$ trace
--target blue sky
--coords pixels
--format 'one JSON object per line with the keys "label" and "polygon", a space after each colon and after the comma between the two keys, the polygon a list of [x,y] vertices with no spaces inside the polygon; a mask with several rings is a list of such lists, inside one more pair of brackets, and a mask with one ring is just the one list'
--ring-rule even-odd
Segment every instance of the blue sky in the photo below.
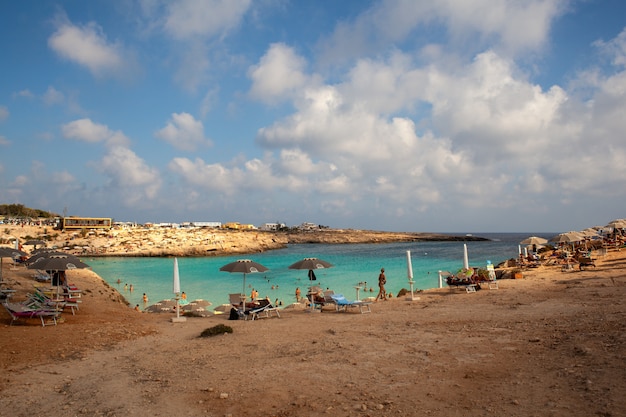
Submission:
{"label": "blue sky", "polygon": [[291,225],[312,222],[338,228],[441,232],[562,231],[582,229],[626,216],[626,3],[620,0],[441,0],[337,1],[239,0],[109,0],[43,2],[27,0],[0,4],[0,203],[17,203],[54,212],[140,222],[233,221],[256,224],[279,221]]}

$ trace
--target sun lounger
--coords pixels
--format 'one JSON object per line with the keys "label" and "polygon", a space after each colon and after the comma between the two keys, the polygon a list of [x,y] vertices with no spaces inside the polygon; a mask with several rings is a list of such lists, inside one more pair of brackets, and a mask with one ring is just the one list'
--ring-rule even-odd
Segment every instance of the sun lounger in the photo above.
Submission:
{"label": "sun lounger", "polygon": [[31,305],[35,306],[62,309],[69,308],[74,316],[76,310],[79,310],[79,303],[82,301],[60,293],[58,296],[52,292],[48,292],[36,286],[36,291],[28,296],[28,299]]}
{"label": "sun lounger", "polygon": [[468,293],[475,293],[481,287],[475,283],[469,278],[462,278],[451,276],[446,277],[446,282],[450,289],[455,288],[460,288],[464,289]]}
{"label": "sun lounger", "polygon": [[279,308],[273,306],[269,300],[259,300],[258,305],[244,312],[244,318],[246,321],[249,317],[253,321],[258,318],[263,317],[270,318],[274,313],[279,319],[280,317]]}
{"label": "sun lounger", "polygon": [[587,257],[580,257],[578,258],[579,266],[579,270],[583,270],[587,267],[593,266],[595,268],[596,266],[594,260],[594,259]]}
{"label": "sun lounger", "polygon": [[37,318],[40,319],[42,326],[46,327],[46,319],[52,320],[55,326],[57,322],[56,318],[60,316],[60,311],[51,309],[30,307],[21,303],[3,303],[3,305],[11,317],[11,321],[10,326],[15,321],[19,319]]}
{"label": "sun lounger", "polygon": [[50,275],[46,272],[41,270],[37,270],[34,276],[34,279],[39,282],[49,282],[52,280],[51,279]]}
{"label": "sun lounger", "polygon": [[365,301],[350,301],[346,299],[343,295],[339,294],[332,294],[331,297],[334,301],[337,311],[342,311],[346,312],[350,308],[358,308],[361,314],[368,313],[372,312],[370,307],[371,302]]}

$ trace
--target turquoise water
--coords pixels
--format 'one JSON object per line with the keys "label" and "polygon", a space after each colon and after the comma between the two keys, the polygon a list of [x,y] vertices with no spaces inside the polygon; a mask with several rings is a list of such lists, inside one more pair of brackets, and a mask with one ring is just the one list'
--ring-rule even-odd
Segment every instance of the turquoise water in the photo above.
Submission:
{"label": "turquoise water", "polygon": [[[209,300],[215,306],[229,302],[228,294],[243,291],[243,274],[218,271],[220,267],[238,259],[251,259],[269,268],[265,273],[246,274],[245,294],[256,288],[261,297],[268,297],[274,302],[277,298],[284,306],[295,302],[295,290],[298,286],[304,295],[309,284],[307,271],[289,270],[288,266],[305,257],[316,257],[334,264],[332,268],[316,270],[317,280],[314,284],[342,293],[349,299],[356,299],[356,285],[360,282],[366,282],[366,290],[360,289],[359,297],[375,296],[377,292],[377,279],[380,268],[385,267],[387,279],[386,289],[395,295],[402,288],[408,288],[407,250],[411,252],[411,261],[416,289],[436,288],[438,284],[438,270],[445,270],[455,272],[462,267],[464,242],[411,242],[386,244],[343,244],[339,245],[311,244],[291,245],[287,248],[258,254],[203,258],[178,258],[181,286],[181,290],[186,292],[188,300],[199,299]],[[147,306],[162,299],[173,298],[173,258],[134,258],[83,258],[100,277],[119,290],[131,304],[143,306],[142,296],[145,292],[149,299]],[[534,235],[549,238],[555,234],[526,233],[522,234],[473,234],[493,240],[484,242],[467,241],[470,266],[485,267],[488,259],[496,265],[507,259],[517,257],[519,242],[529,236]],[[124,290],[125,283],[133,286],[133,291]]]}

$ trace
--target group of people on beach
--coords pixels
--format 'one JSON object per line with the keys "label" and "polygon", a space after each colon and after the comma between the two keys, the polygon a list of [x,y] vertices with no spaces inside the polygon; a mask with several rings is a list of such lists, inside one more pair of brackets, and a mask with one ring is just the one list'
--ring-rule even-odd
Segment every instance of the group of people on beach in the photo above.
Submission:
{"label": "group of people on beach", "polygon": [[[386,280],[385,269],[381,268],[378,278],[379,291],[374,301],[383,300],[388,301],[388,295],[385,288]],[[301,295],[301,291],[299,287],[296,287],[295,294],[296,302],[299,303],[302,299]]]}

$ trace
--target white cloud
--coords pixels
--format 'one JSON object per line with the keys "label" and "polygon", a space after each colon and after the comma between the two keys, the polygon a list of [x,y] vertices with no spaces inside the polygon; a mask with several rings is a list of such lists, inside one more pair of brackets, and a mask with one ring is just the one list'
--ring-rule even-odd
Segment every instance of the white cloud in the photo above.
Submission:
{"label": "white cloud", "polygon": [[108,41],[100,26],[95,23],[91,22],[84,26],[78,26],[64,20],[58,26],[55,32],[49,37],[48,42],[49,47],[60,56],[87,68],[96,77],[111,75],[121,76],[129,67],[128,61],[132,59],[124,50],[123,46],[116,42],[112,43]]}
{"label": "white cloud", "polygon": [[137,205],[144,207],[150,204],[150,201],[157,197],[162,182],[159,174],[157,170],[148,166],[144,160],[136,155],[132,150],[121,146],[116,146],[111,148],[107,154],[103,158],[98,168],[110,178],[109,188],[110,195],[114,195],[119,196],[124,205],[131,207]]}
{"label": "white cloud", "polygon": [[88,118],[84,118],[66,124],[61,127],[62,133],[65,138],[77,140],[92,143],[104,142],[110,146],[126,146],[130,141],[121,131],[112,131],[105,125],[95,123]]}
{"label": "white cloud", "polygon": [[42,98],[45,104],[47,105],[51,105],[58,104],[63,102],[65,98],[63,93],[57,90],[53,87],[49,86],[45,93],[43,94]]}
{"label": "white cloud", "polygon": [[204,136],[204,128],[202,122],[196,119],[190,114],[184,112],[182,113],[173,113],[170,120],[165,127],[155,133],[155,136],[167,142],[178,149],[192,151],[196,149],[200,146],[211,146],[211,141]]}
{"label": "white cloud", "polygon": [[617,37],[607,42],[599,40],[594,43],[602,52],[611,58],[612,64],[617,66],[626,67],[626,27]]}
{"label": "white cloud", "polygon": [[272,44],[267,52],[261,59],[258,65],[253,66],[249,69],[248,74],[253,83],[249,94],[254,98],[261,101],[271,103],[289,96],[309,82],[306,75],[302,72],[306,64],[304,59],[296,54],[293,49],[283,44]]}
{"label": "white cloud", "polygon": [[[335,63],[349,62],[357,57],[376,56],[386,51],[391,46],[402,42],[417,30],[432,27],[447,32],[447,41],[455,47],[467,50],[471,53],[477,53],[487,45],[508,55],[516,55],[529,50],[535,50],[544,46],[548,38],[551,22],[563,13],[569,0],[531,0],[523,2],[508,0],[479,0],[470,2],[463,0],[422,1],[406,0],[383,0],[359,15],[354,20],[339,22],[331,35],[321,40],[318,46],[322,57],[322,62]],[[439,30],[433,30],[437,37],[433,37],[426,31],[421,39],[423,43],[415,46],[419,48],[433,42],[446,42],[439,34]]]}
{"label": "white cloud", "polygon": [[0,123],[8,118],[10,113],[9,112],[8,108],[5,106],[0,106]]}
{"label": "white cloud", "polygon": [[[441,53],[426,66],[420,66],[408,56],[397,51],[384,60],[359,60],[342,83],[321,85],[305,84],[292,95],[294,113],[258,130],[257,142],[269,149],[280,149],[282,159],[274,164],[275,169],[290,169],[301,183],[316,184],[318,188],[334,194],[332,207],[340,207],[341,194],[349,194],[350,200],[383,199],[424,212],[460,203],[485,210],[520,205],[530,194],[539,197],[546,193],[565,196],[560,201],[569,201],[576,193],[595,193],[599,190],[609,190],[619,179],[626,180],[625,149],[618,143],[626,125],[626,118],[618,116],[626,110],[626,75],[622,73],[605,78],[596,73],[596,100],[578,104],[560,85],[545,90],[529,81],[512,61],[490,49],[475,56],[471,62],[458,61],[456,66],[446,65],[452,58]],[[609,186],[601,165],[593,164],[593,160],[606,160],[615,175]],[[312,168],[323,164],[334,168],[326,178]],[[590,149],[590,142],[608,144]],[[303,74],[303,80],[315,79],[314,75]]]}
{"label": "white cloud", "polygon": [[34,97],[34,95],[30,90],[26,89],[22,90],[18,91],[20,92],[13,93],[13,97],[17,97],[30,98]]}
{"label": "white cloud", "polygon": [[0,135],[0,146],[6,146],[10,145],[11,142],[5,137],[2,135]]}
{"label": "white cloud", "polygon": [[166,31],[176,38],[180,39],[184,39],[198,36],[203,37],[208,37],[219,36],[238,26],[243,16],[250,6],[251,0],[207,0],[203,1],[191,0],[176,0],[168,3],[167,12],[164,25]]}

